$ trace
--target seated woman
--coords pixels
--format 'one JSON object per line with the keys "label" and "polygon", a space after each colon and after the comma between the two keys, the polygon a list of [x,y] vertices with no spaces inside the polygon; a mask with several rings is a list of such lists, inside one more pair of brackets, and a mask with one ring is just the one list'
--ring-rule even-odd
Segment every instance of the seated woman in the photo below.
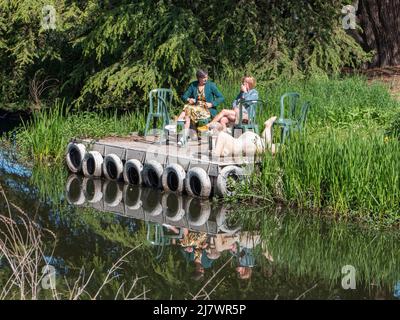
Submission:
{"label": "seated woman", "polygon": [[224,97],[218,89],[215,83],[208,81],[208,72],[203,70],[198,70],[196,74],[197,80],[191,83],[189,87],[183,95],[182,100],[186,103],[182,112],[178,118],[178,121],[185,119],[185,125],[186,133],[190,126],[191,122],[196,124],[201,120],[207,120],[213,117],[217,114],[217,106],[224,101]]}
{"label": "seated woman", "polygon": [[[224,109],[206,126],[211,127],[217,123],[220,123],[222,127],[222,130],[226,131],[227,125],[231,123],[235,123],[239,117],[239,100],[245,100],[249,101],[254,100],[258,100],[258,92],[255,88],[256,84],[255,78],[248,76],[243,76],[242,81],[241,90],[239,94],[232,104],[232,110]],[[243,120],[248,120],[248,113],[246,109],[247,108],[243,108]]]}

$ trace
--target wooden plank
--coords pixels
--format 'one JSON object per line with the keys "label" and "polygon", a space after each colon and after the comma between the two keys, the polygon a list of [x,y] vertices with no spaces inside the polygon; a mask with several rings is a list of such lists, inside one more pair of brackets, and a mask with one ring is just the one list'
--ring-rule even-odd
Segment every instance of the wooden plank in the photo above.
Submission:
{"label": "wooden plank", "polygon": [[105,156],[110,154],[114,154],[118,156],[121,160],[125,160],[125,149],[121,147],[114,146],[110,146],[106,145],[105,147],[105,151],[104,152]]}
{"label": "wooden plank", "polygon": [[126,154],[126,160],[136,159],[137,160],[141,161],[143,163],[146,154],[145,151],[135,150],[131,149],[127,149]]}

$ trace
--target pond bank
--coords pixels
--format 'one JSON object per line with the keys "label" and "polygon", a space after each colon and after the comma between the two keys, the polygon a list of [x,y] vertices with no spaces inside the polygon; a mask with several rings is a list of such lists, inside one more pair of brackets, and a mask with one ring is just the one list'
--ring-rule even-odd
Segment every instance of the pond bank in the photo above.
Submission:
{"label": "pond bank", "polygon": [[[269,118],[273,114],[278,114],[280,94],[290,91],[298,91],[303,99],[312,103],[305,131],[305,136],[300,139],[293,138],[287,146],[274,158],[266,154],[261,169],[251,178],[250,182],[239,187],[237,200],[245,201],[255,199],[274,204],[282,204],[287,207],[297,207],[343,219],[358,220],[371,225],[398,226],[400,219],[399,205],[400,201],[400,152],[399,141],[396,135],[396,116],[399,112],[399,103],[393,100],[385,87],[377,83],[369,85],[365,79],[357,77],[339,79],[317,78],[303,81],[275,84],[268,88],[259,88],[260,93],[266,92],[267,101],[271,101],[267,108],[260,113],[260,120]],[[73,112],[61,104],[57,104],[52,108],[36,115],[28,126],[17,134],[16,139],[20,154],[28,158],[34,158],[36,162],[63,163],[66,146],[70,139],[76,137],[100,138],[107,136],[125,136],[134,131],[143,131],[145,123],[145,113],[132,113],[123,115],[87,112]],[[221,89],[228,100],[233,99],[236,89],[234,85],[222,80]]]}

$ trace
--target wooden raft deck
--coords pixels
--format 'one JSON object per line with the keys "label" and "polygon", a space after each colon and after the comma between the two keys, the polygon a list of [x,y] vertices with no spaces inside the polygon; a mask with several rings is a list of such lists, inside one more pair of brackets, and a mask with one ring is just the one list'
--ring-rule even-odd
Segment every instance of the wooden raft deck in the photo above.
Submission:
{"label": "wooden raft deck", "polygon": [[[171,137],[167,145],[165,139],[161,141],[159,137],[151,136],[143,137],[133,133],[130,137],[109,137],[97,140],[83,139],[76,141],[85,145],[87,149],[100,152],[104,156],[108,154],[116,154],[121,160],[126,161],[132,159],[136,159],[144,163],[151,160],[155,160],[164,165],[175,163],[180,164],[186,171],[191,167],[201,167],[208,172],[209,176],[217,176],[221,168],[229,165],[244,166],[254,164],[254,157],[216,157],[210,154],[208,139],[198,141],[189,140],[185,147],[178,147],[176,141],[176,137]],[[215,146],[215,139],[213,143]]]}

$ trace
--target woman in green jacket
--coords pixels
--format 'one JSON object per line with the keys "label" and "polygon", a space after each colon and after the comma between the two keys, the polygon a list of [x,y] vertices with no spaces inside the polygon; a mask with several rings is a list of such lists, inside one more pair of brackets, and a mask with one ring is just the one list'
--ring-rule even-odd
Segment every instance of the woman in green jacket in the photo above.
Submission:
{"label": "woman in green jacket", "polygon": [[182,99],[185,103],[184,109],[178,119],[181,120],[185,119],[185,129],[189,129],[190,125],[190,122],[196,123],[200,120],[204,120],[213,117],[217,114],[217,106],[224,101],[224,98],[214,82],[208,81],[208,73],[203,70],[198,70],[196,74],[197,80],[191,83],[185,93],[183,94]]}

